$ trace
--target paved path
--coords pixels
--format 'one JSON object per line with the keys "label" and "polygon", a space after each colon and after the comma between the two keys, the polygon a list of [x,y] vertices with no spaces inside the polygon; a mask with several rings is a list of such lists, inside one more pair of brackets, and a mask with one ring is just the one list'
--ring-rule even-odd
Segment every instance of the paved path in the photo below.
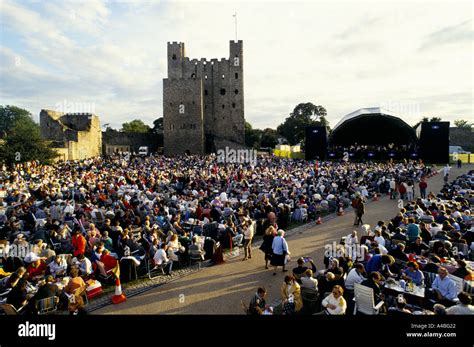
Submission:
{"label": "paved path", "polygon": [[[279,289],[284,277],[280,269],[277,276],[273,276],[273,269],[264,270],[263,252],[255,249],[252,260],[241,261],[242,257],[229,261],[222,265],[210,267],[134,297],[119,305],[111,305],[94,312],[94,314],[243,314],[240,304],[241,298],[247,303],[258,286],[265,286],[268,291],[267,300],[271,302],[279,298]],[[349,234],[353,229],[353,219],[355,215],[351,212],[322,224],[307,229],[288,238],[292,260],[288,266],[290,270],[296,266],[296,259],[301,256],[311,256],[315,261],[318,269],[322,269],[324,246],[334,241],[339,242],[341,237]],[[386,220],[395,216],[397,210],[396,201],[383,197],[380,201],[372,202],[367,206],[364,221],[372,226],[376,224],[378,220]],[[442,174],[438,174],[428,180],[428,191],[438,192],[442,186]],[[472,165],[464,165],[462,169],[453,168],[450,175],[452,179],[474,167]]]}

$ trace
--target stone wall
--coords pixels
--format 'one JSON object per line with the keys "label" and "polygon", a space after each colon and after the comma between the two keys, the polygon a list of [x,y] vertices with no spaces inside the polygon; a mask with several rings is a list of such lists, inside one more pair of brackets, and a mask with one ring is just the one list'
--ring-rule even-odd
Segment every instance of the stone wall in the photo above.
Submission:
{"label": "stone wall", "polygon": [[93,114],[88,113],[66,114],[59,112],[48,110],[42,110],[40,113],[40,124],[41,136],[46,140],[51,142],[52,148],[56,149],[60,154],[58,158],[61,160],[79,160],[93,157],[100,156],[102,151],[102,135],[100,125],[99,117]]}
{"label": "stone wall", "polygon": [[163,133],[153,134],[155,133],[144,133],[122,132],[114,130],[108,130],[102,133],[103,145],[103,154],[109,154],[117,150],[120,151],[138,152],[139,147],[145,146],[149,147],[149,151],[155,153],[160,152],[163,147]]}
{"label": "stone wall", "polygon": [[[229,58],[207,60],[203,57],[199,60],[186,57],[184,42],[168,42],[168,78],[164,80],[164,95],[163,100],[165,131],[165,154],[182,154],[184,148],[193,147],[192,153],[200,153],[217,149],[216,137],[237,145],[244,145],[244,129],[245,125],[244,114],[243,65],[243,48],[242,41],[230,41]],[[197,121],[202,117],[204,134],[202,138],[200,126],[196,127],[197,133],[193,135],[192,131],[176,131],[176,126],[181,127],[184,118],[175,105],[190,99],[196,105],[203,104],[201,115],[193,114],[192,119]],[[185,105],[186,113],[189,108]],[[198,109],[192,112],[200,112]],[[198,81],[193,83],[187,81]]]}

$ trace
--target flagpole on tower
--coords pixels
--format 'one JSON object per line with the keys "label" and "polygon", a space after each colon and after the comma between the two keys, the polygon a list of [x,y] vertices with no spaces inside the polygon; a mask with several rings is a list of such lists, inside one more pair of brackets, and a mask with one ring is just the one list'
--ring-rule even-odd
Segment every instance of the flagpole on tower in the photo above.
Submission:
{"label": "flagpole on tower", "polygon": [[235,29],[235,41],[237,41],[237,14],[236,11],[233,15],[234,19]]}

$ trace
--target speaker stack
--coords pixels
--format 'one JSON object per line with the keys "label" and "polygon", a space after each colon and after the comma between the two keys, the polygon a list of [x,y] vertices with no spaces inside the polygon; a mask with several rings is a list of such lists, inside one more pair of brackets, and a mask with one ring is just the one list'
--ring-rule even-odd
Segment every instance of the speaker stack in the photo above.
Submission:
{"label": "speaker stack", "polygon": [[316,160],[314,159],[322,160],[326,159],[327,148],[328,144],[327,129],[325,126],[312,126],[310,127],[306,127],[305,132],[305,159],[308,160]]}
{"label": "speaker stack", "polygon": [[445,164],[449,162],[449,130],[450,122],[423,122],[421,125],[421,130],[419,134],[419,140],[420,158],[426,163],[441,163]]}

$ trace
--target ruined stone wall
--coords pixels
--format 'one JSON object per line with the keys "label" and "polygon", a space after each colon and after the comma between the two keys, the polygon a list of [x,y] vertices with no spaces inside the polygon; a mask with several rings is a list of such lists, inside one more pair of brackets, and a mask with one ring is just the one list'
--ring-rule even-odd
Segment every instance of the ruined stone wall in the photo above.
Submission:
{"label": "ruined stone wall", "polygon": [[61,147],[54,147],[62,154],[60,159],[69,160],[77,160],[94,157],[101,155],[102,145],[102,135],[100,127],[100,121],[98,116],[91,114],[65,114],[58,112],[47,110],[42,110],[40,114],[40,123],[41,135],[45,140],[62,143]]}

